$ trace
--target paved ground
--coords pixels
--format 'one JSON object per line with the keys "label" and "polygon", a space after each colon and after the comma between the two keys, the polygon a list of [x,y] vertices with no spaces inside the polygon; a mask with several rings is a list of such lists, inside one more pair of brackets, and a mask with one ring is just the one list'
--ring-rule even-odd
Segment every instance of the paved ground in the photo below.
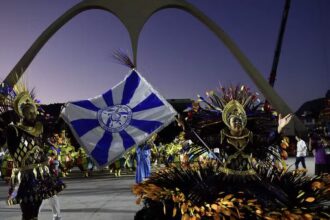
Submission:
{"label": "paved ground", "polygon": [[[64,180],[68,187],[59,195],[63,220],[106,220],[131,220],[134,218],[135,212],[141,208],[135,204],[135,197],[131,192],[131,187],[134,182],[134,176],[132,175],[116,178],[107,174],[105,175],[99,175],[88,178],[83,178],[76,174],[72,174],[73,177],[65,178]],[[0,183],[0,220],[20,220],[20,209],[18,205],[9,207],[5,203],[8,187],[2,180]],[[39,217],[39,220],[52,220],[52,215],[51,210],[47,202],[42,212]]]}
{"label": "paved ground", "polygon": [[[97,172],[94,177],[87,178],[83,178],[76,173],[65,179],[64,180],[67,185],[67,189],[60,194],[62,215],[64,220],[131,220],[134,218],[135,212],[141,208],[141,207],[135,204],[135,197],[131,192],[131,187],[134,182],[134,175],[126,175],[120,178],[116,178],[110,174],[101,175]],[[5,202],[7,194],[8,186],[2,181],[0,181],[0,220],[20,220],[21,216],[19,206],[8,207]],[[40,215],[39,220],[52,220],[51,211],[47,203],[43,211]],[[307,160],[308,174],[312,175],[314,172],[314,158],[308,158]],[[289,166],[294,163],[295,158],[289,158],[287,162]],[[295,167],[292,165],[291,169]]]}
{"label": "paved ground", "polygon": [[[314,175],[315,168],[315,164],[314,157],[307,157],[306,159],[307,173],[309,175]],[[294,157],[287,159],[287,165],[289,166],[289,170],[294,170],[295,168],[295,159]],[[302,168],[301,162],[299,165],[299,169]]]}

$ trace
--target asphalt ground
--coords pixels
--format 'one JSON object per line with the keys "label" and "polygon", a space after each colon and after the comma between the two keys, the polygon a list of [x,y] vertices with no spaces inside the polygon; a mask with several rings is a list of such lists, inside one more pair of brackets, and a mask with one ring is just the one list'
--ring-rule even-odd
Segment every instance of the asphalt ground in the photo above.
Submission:
{"label": "asphalt ground", "polygon": [[[135,212],[142,208],[135,203],[136,198],[131,191],[131,187],[135,182],[135,178],[133,174],[129,175],[125,174],[121,177],[115,177],[107,172],[96,172],[90,177],[84,178],[81,173],[74,171],[69,176],[63,179],[67,186],[65,190],[59,194],[62,218],[64,220],[113,220],[129,220],[134,219]],[[0,220],[21,220],[21,213],[19,205],[9,206],[6,203],[6,199],[9,186],[4,181],[0,181]],[[52,211],[47,201],[46,202],[42,211],[39,215],[39,220],[52,220]]]}
{"label": "asphalt ground", "polygon": [[[136,198],[131,191],[131,187],[135,182],[134,173],[125,173],[119,178],[111,174],[107,171],[97,171],[90,177],[84,178],[82,174],[75,169],[69,176],[63,179],[67,186],[65,190],[59,194],[62,217],[62,220],[133,220],[135,214],[141,207],[135,203]],[[21,220],[21,213],[19,205],[11,206],[7,206],[6,201],[8,189],[8,185],[2,180],[0,182],[0,220]],[[52,220],[52,212],[47,202],[39,216],[39,220]],[[310,157],[305,159],[308,171],[308,175],[314,175],[314,158]],[[289,169],[294,169],[294,165],[295,158],[290,158],[286,161],[289,166],[292,165]]]}

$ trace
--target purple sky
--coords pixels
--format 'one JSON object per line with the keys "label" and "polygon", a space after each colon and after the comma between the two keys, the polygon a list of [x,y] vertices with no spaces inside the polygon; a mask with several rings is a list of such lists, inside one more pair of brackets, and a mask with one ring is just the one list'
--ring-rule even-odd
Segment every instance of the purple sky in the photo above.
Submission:
{"label": "purple sky", "polygon": [[[196,19],[185,12],[175,9],[159,11],[148,21],[141,33],[138,49],[138,70],[165,98],[195,98],[198,93],[204,95],[206,90],[215,89],[220,84],[225,85],[243,83],[255,89],[253,83],[227,49],[213,34]],[[78,15],[55,34],[39,53],[27,70],[25,75],[29,82],[29,87],[36,87],[38,97],[44,103],[64,102],[94,97],[106,91],[122,80],[128,72],[127,68],[116,63],[112,58],[112,52],[119,49],[131,53],[130,43],[127,31],[118,19],[110,13],[100,10],[91,10]],[[296,110],[304,101],[323,97],[330,86],[330,0],[292,0],[282,51],[275,88],[292,109]],[[271,66],[284,4],[284,0],[269,1],[261,0],[193,0],[189,1],[211,18],[227,32],[264,76],[268,78]],[[0,78],[4,79],[21,57],[36,39],[53,21],[80,0],[1,0],[0,7]]]}

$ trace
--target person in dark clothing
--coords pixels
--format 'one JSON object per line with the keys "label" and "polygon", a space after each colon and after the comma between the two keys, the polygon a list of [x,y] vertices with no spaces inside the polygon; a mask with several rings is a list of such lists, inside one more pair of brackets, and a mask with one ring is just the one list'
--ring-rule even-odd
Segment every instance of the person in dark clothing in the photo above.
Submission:
{"label": "person in dark clothing", "polygon": [[315,158],[315,175],[321,175],[321,174],[326,172],[327,166],[327,159],[326,155],[325,146],[320,136],[315,133],[310,136],[309,141],[310,150],[312,150]]}
{"label": "person in dark clothing", "polygon": [[[9,205],[20,204],[23,220],[34,220],[38,219],[39,208],[43,200],[52,197],[64,189],[65,185],[49,168],[47,153],[47,149],[45,145],[45,138],[43,135],[43,124],[37,118],[37,106],[35,101],[26,89],[14,91],[16,95],[11,104],[13,109],[20,118],[19,123],[10,123],[6,129],[6,139],[9,152],[14,162],[14,168],[11,178],[8,201],[7,201]],[[8,105],[8,103],[0,103],[2,105]],[[18,88],[24,88],[23,86]]]}

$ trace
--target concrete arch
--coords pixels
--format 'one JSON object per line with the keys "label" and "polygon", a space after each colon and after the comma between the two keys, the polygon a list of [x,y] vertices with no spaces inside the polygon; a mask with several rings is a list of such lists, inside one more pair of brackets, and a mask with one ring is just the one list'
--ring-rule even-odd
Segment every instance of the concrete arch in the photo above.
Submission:
{"label": "concrete arch", "polygon": [[[285,114],[292,112],[289,107],[284,101],[268,83],[262,75],[243,53],[229,36],[213,21],[192,5],[184,0],[97,0],[85,0],[72,7],[49,26],[36,40],[15,66],[5,79],[4,81],[10,85],[16,84],[17,79],[16,75],[21,76],[37,54],[48,40],[63,26],[74,17],[84,11],[92,9],[100,9],[105,10],[115,15],[124,25],[128,31],[130,37],[133,54],[133,60],[136,65],[139,35],[144,25],[152,15],[161,10],[169,8],[176,8],[187,12],[196,18],[210,29],[225,45],[237,60],[242,67],[254,82],[261,92],[280,113]],[[304,130],[302,123],[295,118],[296,130]]]}

